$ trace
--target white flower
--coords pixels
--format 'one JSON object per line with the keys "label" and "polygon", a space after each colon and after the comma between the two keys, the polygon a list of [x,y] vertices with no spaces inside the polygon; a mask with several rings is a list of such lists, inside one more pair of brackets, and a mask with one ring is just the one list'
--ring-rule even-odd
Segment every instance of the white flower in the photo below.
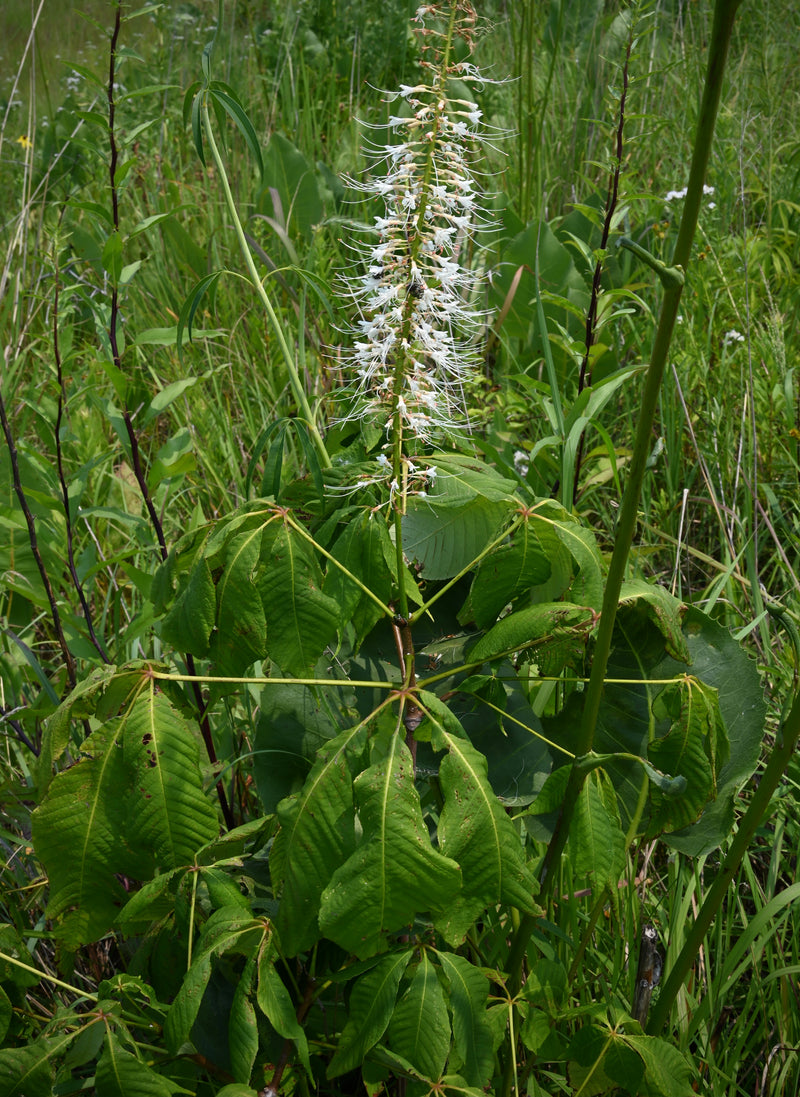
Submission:
{"label": "white flower", "polygon": [[[422,48],[423,81],[386,94],[387,103],[403,99],[409,115],[391,114],[392,144],[367,143],[373,159],[365,181],[349,179],[349,184],[383,205],[373,222],[377,240],[351,245],[360,257],[362,274],[347,279],[350,299],[355,306],[350,347],[341,356],[352,381],[347,385],[345,420],[363,420],[380,427],[388,442],[376,459],[376,474],[388,486],[390,505],[403,506],[409,493],[431,492],[437,471],[419,462],[421,448],[466,424],[465,386],[476,365],[472,342],[484,325],[484,315],[474,307],[476,275],[463,261],[474,233],[490,224],[476,179],[478,139],[487,131],[480,108],[471,98],[450,98],[453,80],[483,82],[477,68],[469,62],[451,62],[453,52],[438,20],[417,30]],[[470,46],[475,16],[467,0],[458,3],[456,31]],[[418,8],[417,19],[441,14],[441,5],[429,3]],[[377,483],[370,473],[361,483]]]}
{"label": "white flower", "polygon": [[528,473],[530,465],[530,457],[528,453],[522,450],[516,450],[513,457],[515,470],[522,478],[526,477]]}
{"label": "white flower", "polygon": [[727,346],[733,343],[745,341],[745,336],[737,330],[733,329],[727,332],[726,332],[723,338],[723,345]]}

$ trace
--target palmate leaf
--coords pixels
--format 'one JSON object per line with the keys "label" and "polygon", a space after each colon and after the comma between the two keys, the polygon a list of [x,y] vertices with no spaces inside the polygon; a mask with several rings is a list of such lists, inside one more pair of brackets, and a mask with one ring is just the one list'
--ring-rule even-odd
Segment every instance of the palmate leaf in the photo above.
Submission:
{"label": "palmate leaf", "polygon": [[647,1092],[654,1097],[692,1097],[696,1090],[693,1084],[694,1071],[679,1050],[666,1040],[650,1036],[625,1035],[620,1038],[627,1046],[639,1055],[645,1067],[645,1078],[648,1088]]}
{"label": "palmate leaf", "polygon": [[[663,620],[655,618],[651,607],[638,598],[634,604],[620,607],[608,669],[609,681],[604,689],[593,749],[599,753],[627,752],[648,759],[662,772],[686,779],[685,802],[652,789],[651,805],[662,814],[670,844],[693,855],[712,850],[730,832],[735,792],[756,766],[763,728],[764,710],[763,696],[756,668],[724,628],[693,607],[684,610],[682,632],[692,661],[689,667],[668,655]],[[605,766],[616,788],[623,828],[629,825],[646,777],[638,763],[611,760]],[[684,691],[696,689],[701,682],[705,687],[690,705]],[[580,720],[580,712],[571,713],[571,720]],[[649,807],[641,823],[648,825]],[[663,685],[673,677],[675,685]]]}
{"label": "palmate leaf", "polygon": [[211,634],[215,622],[216,602],[214,586],[210,568],[206,559],[200,558],[193,567],[187,583],[161,624],[162,638],[178,650],[190,652],[200,658],[208,653]]}
{"label": "palmate leaf", "polygon": [[[739,789],[755,770],[759,759],[766,715],[763,687],[755,664],[726,629],[692,606],[685,611],[683,627],[692,661],[692,673],[704,683],[715,688],[728,743],[728,758],[712,758],[716,771],[717,798],[706,806],[699,821],[689,827],[670,833],[667,840],[672,847],[691,856],[699,856],[716,847],[730,832],[733,825],[734,802]],[[669,664],[662,669],[670,670]]]}
{"label": "palmate leaf", "polygon": [[340,621],[340,611],[336,602],[321,591],[321,575],[302,538],[285,525],[279,531],[263,562],[264,570],[259,582],[260,591],[266,616],[269,654],[286,673],[299,677],[310,677],[325,648],[335,637]]}
{"label": "palmate leaf", "polygon": [[366,738],[366,726],[358,725],[333,739],[322,749],[300,793],[285,800],[278,806],[277,813],[281,826],[270,853],[270,868],[275,887],[281,900],[277,921],[278,929],[285,954],[290,957],[312,946],[319,937],[318,918],[321,897],[333,874],[349,857],[355,846],[354,810],[351,767]]}
{"label": "palmate leaf", "polygon": [[390,741],[386,757],[362,773],[355,781],[355,791],[362,832],[361,841],[345,864],[336,870],[322,897],[319,922],[324,934],[360,958],[368,957],[384,948],[386,935],[410,924],[420,912],[442,912],[457,896],[461,887],[461,873],[458,865],[432,848],[415,786],[411,754],[396,732]]}
{"label": "palmate leaf", "polygon": [[88,677],[78,684],[53,714],[45,723],[41,747],[36,769],[38,793],[40,798],[44,795],[53,775],[52,768],[55,761],[61,757],[69,744],[73,720],[93,713],[98,695],[104,691],[118,670],[114,665],[95,668]]}
{"label": "palmate leaf", "polygon": [[262,692],[253,742],[253,773],[264,813],[274,812],[279,802],[301,788],[323,745],[332,739],[339,729],[334,723],[321,690],[294,683],[288,684],[270,683]]}
{"label": "palmate leaf", "polygon": [[434,695],[422,692],[420,701],[427,709],[434,726],[433,747],[449,751],[440,766],[439,778],[445,801],[438,825],[438,841],[441,852],[460,865],[462,873],[462,890],[448,905],[446,911],[437,920],[437,927],[451,944],[460,944],[473,922],[489,907],[502,902],[531,914],[542,913],[532,899],[539,887],[527,866],[520,836],[493,791],[488,780],[488,763],[466,738],[457,719]]}
{"label": "palmate leaf", "polygon": [[[388,604],[392,588],[392,574],[388,561],[394,552],[385,523],[370,512],[349,523],[333,546],[332,555],[382,601]],[[381,607],[372,599],[339,568],[332,564],[328,568],[323,589],[341,608],[342,621],[352,621],[356,636],[356,651],[362,639],[382,616]]]}
{"label": "palmate leaf", "polygon": [[428,958],[427,952],[423,951],[411,984],[396,1005],[390,1022],[388,1036],[392,1051],[401,1056],[416,1068],[423,1076],[433,1081],[440,1079],[450,1050],[451,1028],[443,989],[434,967]]}
{"label": "palmate leaf", "polygon": [[361,1064],[367,1051],[376,1044],[386,1030],[393,1012],[400,981],[412,955],[412,949],[384,956],[377,965],[355,982],[351,993],[349,1015],[336,1052],[328,1068],[328,1078],[334,1078]]}
{"label": "palmate leaf", "polygon": [[218,833],[216,814],[204,794],[200,775],[197,742],[181,716],[149,678],[125,714],[105,723],[84,742],[82,759],[54,778],[33,817],[33,839],[38,856],[48,873],[50,886],[49,917],[62,920],[57,933],[71,948],[95,939],[108,929],[126,898],[116,876],[147,879],[157,866],[167,871],[192,859],[195,851]]}

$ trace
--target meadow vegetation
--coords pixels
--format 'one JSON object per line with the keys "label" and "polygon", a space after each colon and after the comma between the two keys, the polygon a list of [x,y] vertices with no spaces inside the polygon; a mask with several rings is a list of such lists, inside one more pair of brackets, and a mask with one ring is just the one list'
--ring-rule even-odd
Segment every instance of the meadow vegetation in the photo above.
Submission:
{"label": "meadow vegetation", "polygon": [[[800,32],[792,0],[636,0],[490,0],[422,6],[402,0],[232,0],[136,5],[6,1],[0,12],[0,419],[0,1097],[65,1095],[526,1094],[794,1095],[800,1086],[800,765],[800,389],[798,379],[800,264]],[[656,930],[659,972],[637,965],[646,928]],[[726,17],[732,29],[718,69],[707,70]]]}

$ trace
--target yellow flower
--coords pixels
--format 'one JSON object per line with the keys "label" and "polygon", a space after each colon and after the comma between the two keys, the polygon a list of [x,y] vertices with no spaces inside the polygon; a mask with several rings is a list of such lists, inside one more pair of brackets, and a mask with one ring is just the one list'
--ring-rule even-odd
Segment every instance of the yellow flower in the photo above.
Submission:
{"label": "yellow flower", "polygon": [[33,143],[26,135],[22,135],[16,139],[16,143],[20,144],[24,149],[33,148]]}

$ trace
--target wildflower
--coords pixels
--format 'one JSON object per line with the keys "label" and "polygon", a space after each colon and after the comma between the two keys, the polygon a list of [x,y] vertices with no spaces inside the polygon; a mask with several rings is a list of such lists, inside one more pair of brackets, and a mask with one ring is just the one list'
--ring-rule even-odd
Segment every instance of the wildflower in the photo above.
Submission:
{"label": "wildflower", "polygon": [[452,7],[456,0],[447,5],[423,4],[416,13],[425,79],[386,94],[387,103],[401,98],[409,114],[389,116],[391,143],[373,146],[373,166],[383,174],[364,183],[349,180],[351,186],[382,200],[386,208],[373,220],[379,243],[360,249],[367,275],[348,283],[349,294],[361,314],[353,326],[356,337],[348,357],[353,379],[345,418],[376,423],[391,441],[401,440],[393,452],[391,498],[397,495],[402,460],[404,488],[409,476],[429,486],[435,476],[435,468],[422,472],[405,456],[467,422],[463,389],[476,364],[471,343],[483,317],[469,305],[476,276],[463,262],[469,240],[486,222],[475,181],[475,141],[486,129],[479,107],[472,99],[451,98],[448,84],[457,76],[460,86],[484,82],[474,64],[452,61],[452,33],[459,33],[469,44],[476,13],[459,0],[455,23],[447,18],[441,26],[442,7]]}
{"label": "wildflower", "polygon": [[745,341],[745,336],[737,330],[733,329],[727,332],[726,332],[723,338],[723,346],[727,346],[733,343]]}
{"label": "wildflower", "polygon": [[513,457],[514,467],[519,476],[523,478],[527,476],[530,466],[530,456],[525,450],[515,450]]}
{"label": "wildflower", "polygon": [[22,146],[23,149],[28,149],[33,147],[33,143],[26,135],[22,135],[16,139],[16,143]]}
{"label": "wildflower", "polygon": [[[685,198],[688,191],[687,186],[679,190],[672,190],[667,193],[664,201],[669,202]],[[709,196],[715,194],[715,187],[708,185],[703,185],[703,196]],[[707,204],[709,209],[715,208],[716,204],[712,202]]]}

